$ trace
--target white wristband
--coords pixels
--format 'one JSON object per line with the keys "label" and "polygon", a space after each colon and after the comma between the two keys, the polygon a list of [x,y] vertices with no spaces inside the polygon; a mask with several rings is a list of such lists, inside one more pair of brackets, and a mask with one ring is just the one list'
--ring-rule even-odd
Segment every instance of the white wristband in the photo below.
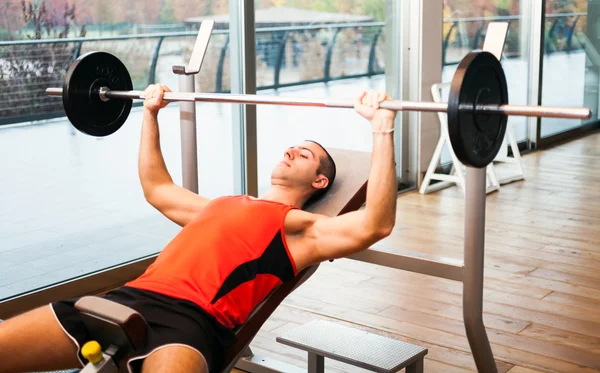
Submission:
{"label": "white wristband", "polygon": [[373,130],[372,132],[378,134],[387,134],[392,133],[395,129],[396,128],[391,128],[393,129],[380,131]]}

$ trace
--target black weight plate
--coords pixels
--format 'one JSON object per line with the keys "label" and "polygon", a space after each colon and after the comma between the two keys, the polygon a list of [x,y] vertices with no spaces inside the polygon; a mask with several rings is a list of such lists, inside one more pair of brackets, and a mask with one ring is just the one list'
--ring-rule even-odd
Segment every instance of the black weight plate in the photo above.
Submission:
{"label": "black weight plate", "polygon": [[112,90],[128,91],[133,89],[131,78],[126,68],[118,58],[106,52],[90,52],[78,58],[68,69],[63,86],[63,103],[66,114],[72,124],[80,131],[93,136],[107,136],[118,130],[126,120],[132,107],[132,100],[126,99],[111,99],[105,102],[100,99],[98,92],[99,87],[107,87]]}
{"label": "black weight plate", "polygon": [[508,104],[508,94],[506,78],[502,66],[496,57],[488,52],[471,52],[460,62],[452,81],[449,94],[448,107],[448,129],[452,147],[459,160],[466,165],[479,168],[485,167],[493,161],[502,145],[507,125],[507,116],[495,114],[491,115],[478,114],[474,111],[478,105],[501,105]]}

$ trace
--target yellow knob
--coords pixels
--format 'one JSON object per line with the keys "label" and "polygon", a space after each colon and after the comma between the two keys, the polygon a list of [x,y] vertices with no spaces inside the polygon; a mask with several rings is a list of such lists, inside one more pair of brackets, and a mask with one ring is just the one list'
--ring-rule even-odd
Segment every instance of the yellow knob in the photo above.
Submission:
{"label": "yellow knob", "polygon": [[102,350],[100,344],[96,341],[92,340],[84,344],[81,350],[81,353],[83,357],[93,364],[95,364],[101,361],[103,357]]}

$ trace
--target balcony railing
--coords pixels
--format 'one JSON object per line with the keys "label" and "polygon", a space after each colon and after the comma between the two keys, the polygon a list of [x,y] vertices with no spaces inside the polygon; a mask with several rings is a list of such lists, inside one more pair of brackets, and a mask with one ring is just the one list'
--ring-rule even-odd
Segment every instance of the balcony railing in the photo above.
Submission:
{"label": "balcony railing", "polygon": [[[174,78],[170,71],[172,65],[185,63],[189,58],[196,36],[196,31],[89,38],[51,39],[0,42],[0,124],[4,124],[49,118],[64,115],[61,102],[55,98],[46,97],[43,90],[50,86],[61,86],[68,66],[81,55],[91,50],[103,50],[115,55],[125,63],[132,77],[135,89],[143,89],[147,85],[158,81],[167,82]],[[384,73],[383,42],[384,23],[373,22],[296,27],[262,28],[256,30],[257,73],[257,89],[262,90],[361,77],[367,77]],[[198,89],[207,92],[229,92],[229,34],[227,30],[214,30],[203,67],[197,78]]]}
{"label": "balcony railing", "polygon": [[[0,125],[63,116],[62,103],[55,98],[46,97],[43,90],[50,86],[61,86],[66,71],[72,61],[88,51],[101,50],[113,53],[124,62],[131,74],[135,89],[144,89],[146,85],[159,81],[175,85],[176,81],[170,70],[172,65],[185,63],[189,58],[197,31],[188,31],[90,38],[50,39],[0,42]],[[325,25],[264,28],[256,29],[256,63],[257,89],[262,90],[384,74],[385,22]],[[444,19],[442,61],[444,66],[458,63],[468,51],[482,47],[486,26],[491,21],[509,21],[509,33],[504,55],[509,58],[520,55],[519,34],[520,16],[500,16],[494,17]],[[207,92],[229,92],[229,30],[215,30],[200,73],[197,77],[198,89]],[[577,37],[577,27],[583,27],[581,19],[587,20],[586,13],[547,14],[546,53],[567,52],[583,48]]]}
{"label": "balcony railing", "polygon": [[[520,26],[521,16],[502,16],[444,19],[442,59],[444,66],[458,64],[468,51],[482,48],[488,23],[495,21],[508,22],[509,26],[504,54],[508,58],[520,56]],[[556,52],[568,52],[584,48],[576,36],[577,27],[583,28],[582,20],[587,22],[587,13],[562,13],[558,14],[549,14],[545,15],[546,20],[545,49],[545,54],[550,54]]]}

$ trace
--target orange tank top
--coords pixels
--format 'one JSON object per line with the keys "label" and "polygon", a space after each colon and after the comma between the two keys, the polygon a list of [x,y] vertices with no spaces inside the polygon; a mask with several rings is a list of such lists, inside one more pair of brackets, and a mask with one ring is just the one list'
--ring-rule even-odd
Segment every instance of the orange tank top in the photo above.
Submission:
{"label": "orange tank top", "polygon": [[297,275],[297,270],[286,243],[284,233],[284,221],[287,213],[295,207],[271,201],[256,199],[244,195],[218,198],[212,201],[164,248],[155,261],[140,277],[126,284],[131,287],[151,291],[172,297],[193,302],[210,314],[225,327],[232,328],[245,322],[252,311],[274,288]]}

